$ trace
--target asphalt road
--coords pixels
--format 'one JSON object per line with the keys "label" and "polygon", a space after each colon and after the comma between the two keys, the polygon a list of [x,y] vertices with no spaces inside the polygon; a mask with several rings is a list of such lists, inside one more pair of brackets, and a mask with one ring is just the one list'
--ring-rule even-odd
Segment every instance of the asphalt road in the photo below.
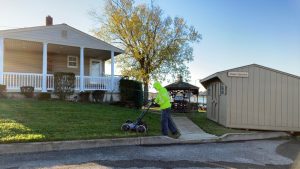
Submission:
{"label": "asphalt road", "polygon": [[17,154],[5,155],[0,155],[0,168],[7,168],[11,169],[20,168],[48,168],[63,169],[72,168],[78,169],[119,168],[192,168],[215,169],[232,169],[236,168],[241,169],[289,169],[294,165],[299,165],[294,167],[296,169],[300,168],[300,142],[299,140],[262,140],[260,141],[234,142],[228,143],[215,143],[184,145],[158,146],[133,146],[111,147],[93,149],[81,150],[61,151],[38,153]]}

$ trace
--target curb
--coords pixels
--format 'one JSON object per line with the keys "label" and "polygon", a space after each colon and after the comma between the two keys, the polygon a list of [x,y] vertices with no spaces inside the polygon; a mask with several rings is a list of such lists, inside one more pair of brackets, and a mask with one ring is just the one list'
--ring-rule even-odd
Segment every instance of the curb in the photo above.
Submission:
{"label": "curb", "polygon": [[240,141],[255,140],[267,139],[271,139],[283,137],[289,137],[290,135],[288,133],[284,132],[257,132],[255,133],[228,133],[223,135],[219,137],[217,141],[220,142]]}
{"label": "curb", "polygon": [[51,151],[69,150],[76,149],[84,149],[100,147],[107,147],[119,145],[121,146],[136,145],[140,143],[140,142],[139,138],[120,138],[118,139],[106,139],[84,140],[65,141],[43,142],[23,143],[1,144],[0,145],[0,154],[22,153],[38,152]]}
{"label": "curb", "polygon": [[81,149],[98,148],[103,147],[122,146],[155,145],[162,145],[185,144],[213,143],[236,141],[256,140],[263,139],[271,139],[291,136],[284,132],[261,132],[259,133],[229,133],[217,138],[198,140],[189,140],[175,139],[165,136],[142,137],[130,138],[103,139],[85,140],[63,141],[45,142],[23,143],[0,144],[0,155],[6,154],[23,153],[29,153],[51,151],[55,151],[68,150]]}
{"label": "curb", "polygon": [[52,151],[71,150],[78,149],[84,149],[104,147],[121,146],[145,145],[149,145],[174,144],[180,143],[180,141],[179,140],[170,138],[166,136],[156,136],[152,137],[145,137],[127,138],[105,139],[84,140],[64,141],[42,142],[22,143],[0,144],[0,154],[27,153],[39,152]]}

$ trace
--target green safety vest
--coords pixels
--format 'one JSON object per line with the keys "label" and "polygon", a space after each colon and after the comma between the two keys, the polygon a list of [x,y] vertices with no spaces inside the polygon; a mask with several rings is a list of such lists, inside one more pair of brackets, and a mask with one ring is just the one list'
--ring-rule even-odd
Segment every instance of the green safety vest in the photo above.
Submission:
{"label": "green safety vest", "polygon": [[161,110],[166,109],[171,107],[170,99],[168,91],[167,92],[166,88],[162,87],[160,83],[159,82],[155,82],[153,86],[158,92],[157,96],[154,101],[161,106],[160,107]]}

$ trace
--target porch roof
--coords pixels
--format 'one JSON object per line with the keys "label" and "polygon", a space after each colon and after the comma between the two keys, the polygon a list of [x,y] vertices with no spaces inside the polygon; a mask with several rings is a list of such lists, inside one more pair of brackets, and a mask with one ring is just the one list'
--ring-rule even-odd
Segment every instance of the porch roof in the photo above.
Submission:
{"label": "porch roof", "polygon": [[124,51],[99,39],[81,31],[74,28],[66,24],[56,24],[58,25],[44,26],[32,27],[16,29],[6,30],[0,30],[0,37],[19,40],[39,42],[45,42],[53,44],[63,45],[68,46],[81,47],[109,51],[114,51],[116,56],[117,55],[125,52]]}
{"label": "porch roof", "polygon": [[[6,39],[5,42],[5,50],[8,51],[14,51],[29,52],[40,53],[42,56],[43,48],[43,44],[39,42],[28,41],[11,39]],[[50,43],[47,50],[48,56],[55,55],[66,55],[79,56],[80,52],[80,48],[78,47],[55,44]],[[91,57],[96,59],[100,59],[104,61],[111,59],[111,52],[107,50],[101,50],[97,49],[85,48],[84,51],[84,56],[87,57]],[[115,53],[116,56],[119,53]]]}

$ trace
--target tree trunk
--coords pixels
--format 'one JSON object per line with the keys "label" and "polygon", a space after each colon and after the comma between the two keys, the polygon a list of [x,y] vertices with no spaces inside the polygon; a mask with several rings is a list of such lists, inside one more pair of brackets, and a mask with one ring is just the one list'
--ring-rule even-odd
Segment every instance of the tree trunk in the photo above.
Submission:
{"label": "tree trunk", "polygon": [[143,85],[144,83],[144,104],[147,104],[148,103],[148,99],[149,93],[148,94],[149,89],[148,82],[146,81],[144,81]]}

